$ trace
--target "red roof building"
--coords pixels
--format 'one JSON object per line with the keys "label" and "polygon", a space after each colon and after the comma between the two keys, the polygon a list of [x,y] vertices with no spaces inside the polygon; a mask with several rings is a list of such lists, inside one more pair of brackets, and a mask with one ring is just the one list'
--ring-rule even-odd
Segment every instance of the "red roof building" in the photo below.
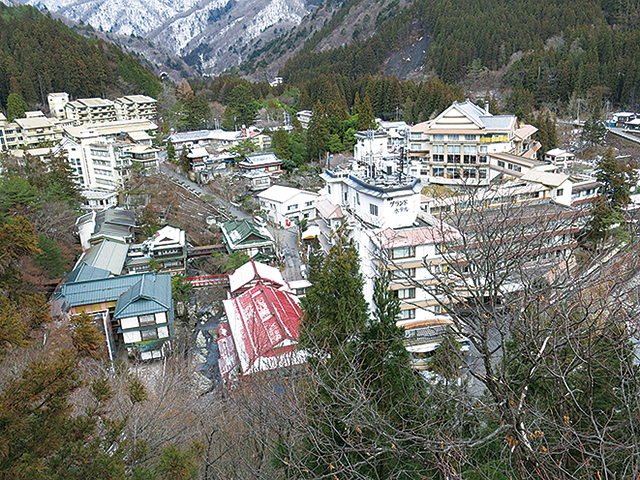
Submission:
{"label": "red roof building", "polygon": [[[297,349],[302,312],[297,302],[297,297],[290,292],[279,290],[260,282],[255,286],[239,296],[223,301],[223,305],[227,318],[230,336],[233,341],[239,372],[243,375],[297,365],[305,362],[305,353]],[[229,348],[220,349],[221,355],[220,366],[227,374],[232,370]],[[225,347],[230,344],[225,339]],[[224,339],[222,335],[219,341]]]}

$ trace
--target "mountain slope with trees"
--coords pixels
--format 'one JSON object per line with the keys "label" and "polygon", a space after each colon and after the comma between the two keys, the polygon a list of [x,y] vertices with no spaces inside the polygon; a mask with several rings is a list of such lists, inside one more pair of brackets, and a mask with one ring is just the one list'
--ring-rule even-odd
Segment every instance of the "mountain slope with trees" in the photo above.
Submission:
{"label": "mountain slope with trees", "polygon": [[159,80],[134,56],[103,40],[87,39],[75,33],[62,23],[42,14],[34,8],[25,6],[8,7],[0,2],[0,108],[6,108],[9,94],[19,95],[31,107],[46,105],[47,93],[67,91],[73,98],[92,97],[109,97],[125,94],[142,93],[156,97],[161,89]]}

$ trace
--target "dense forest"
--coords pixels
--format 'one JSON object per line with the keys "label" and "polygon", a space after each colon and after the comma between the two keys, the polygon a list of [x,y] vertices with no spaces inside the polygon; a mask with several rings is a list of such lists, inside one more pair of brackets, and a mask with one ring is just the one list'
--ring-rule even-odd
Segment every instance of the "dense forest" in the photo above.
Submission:
{"label": "dense forest", "polygon": [[7,107],[4,103],[10,93],[18,94],[31,106],[46,104],[46,95],[51,92],[66,92],[75,98],[102,96],[109,97],[124,94],[142,93],[156,97],[161,90],[159,80],[133,56],[124,52],[114,45],[98,39],[86,39],[73,32],[62,23],[42,14],[34,8],[25,6],[8,7],[0,2],[0,108]]}
{"label": "dense forest", "polygon": [[[640,5],[636,2],[621,0],[599,3],[593,0],[564,2],[536,1],[521,2],[516,9],[510,2],[491,0],[450,2],[446,0],[418,0],[400,14],[378,19],[379,27],[373,36],[338,48],[318,52],[314,49],[332,26],[330,22],[308,39],[300,52],[288,61],[280,73],[290,83],[296,85],[312,81],[323,74],[335,74],[354,79],[364,75],[376,75],[391,52],[403,45],[415,32],[432,37],[425,61],[426,68],[447,83],[458,81],[468,74],[511,66],[505,78],[508,85],[522,90],[536,108],[545,103],[566,102],[574,95],[585,97],[595,93],[617,105],[637,105],[640,91],[640,74],[637,59],[640,55]],[[340,12],[348,11],[352,2],[347,2],[333,17],[340,18]],[[274,48],[278,50],[287,46],[274,42]]]}

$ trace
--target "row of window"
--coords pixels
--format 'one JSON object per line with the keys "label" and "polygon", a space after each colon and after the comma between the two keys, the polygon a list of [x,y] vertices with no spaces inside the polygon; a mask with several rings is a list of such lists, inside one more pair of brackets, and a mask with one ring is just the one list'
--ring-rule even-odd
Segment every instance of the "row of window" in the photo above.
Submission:
{"label": "row of window", "polygon": [[446,135],[444,134],[423,135],[422,133],[410,133],[410,139],[413,140],[440,141],[459,141],[463,139],[466,141],[478,141],[478,135],[474,135],[468,134],[467,135],[451,134]]}
{"label": "row of window", "polygon": [[[476,169],[472,168],[468,169],[450,168],[445,169],[444,167],[433,167],[432,172],[433,177],[447,178],[452,179],[458,179],[462,178],[469,179],[473,179],[477,178],[482,179],[487,179],[487,169]],[[420,172],[424,175],[428,175],[428,170],[424,170]]]}

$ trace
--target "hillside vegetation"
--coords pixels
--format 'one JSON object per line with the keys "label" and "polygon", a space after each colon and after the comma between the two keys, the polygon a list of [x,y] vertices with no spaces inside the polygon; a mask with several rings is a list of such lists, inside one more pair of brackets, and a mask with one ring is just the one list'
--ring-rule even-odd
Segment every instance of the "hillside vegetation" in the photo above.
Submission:
{"label": "hillside vegetation", "polygon": [[[245,66],[250,71],[260,66],[257,60],[296,51],[295,55],[286,62],[280,73],[289,84],[297,85],[317,79],[321,74],[336,74],[351,78],[380,74],[385,60],[419,35],[431,37],[431,43],[425,52],[421,68],[430,75],[436,75],[449,84],[458,81],[467,76],[511,66],[504,80],[521,94],[518,102],[537,106],[551,102],[567,102],[574,94],[582,97],[595,95],[619,105],[635,105],[639,99],[640,85],[640,66],[637,61],[640,56],[640,3],[624,0],[601,2],[594,0],[572,0],[561,4],[547,0],[538,1],[528,0],[518,3],[496,0],[464,0],[453,2],[446,0],[417,0],[399,12],[398,2],[377,1],[374,13],[375,33],[363,37],[357,30],[360,24],[353,25],[349,12],[360,4],[361,0],[349,0],[334,10],[332,17],[312,34],[310,30],[295,30],[266,46]],[[353,32],[352,38],[333,49],[327,39],[341,29]],[[306,38],[304,45],[297,52],[295,45]]]}
{"label": "hillside vegetation", "polygon": [[156,96],[160,90],[159,80],[133,56],[124,52],[117,47],[101,40],[84,38],[73,32],[62,23],[42,14],[34,8],[25,6],[8,7],[0,2],[0,107],[6,107],[6,99],[10,93],[19,94],[31,106],[41,103],[46,105],[46,95],[50,92],[64,91],[76,98],[138,93]]}

